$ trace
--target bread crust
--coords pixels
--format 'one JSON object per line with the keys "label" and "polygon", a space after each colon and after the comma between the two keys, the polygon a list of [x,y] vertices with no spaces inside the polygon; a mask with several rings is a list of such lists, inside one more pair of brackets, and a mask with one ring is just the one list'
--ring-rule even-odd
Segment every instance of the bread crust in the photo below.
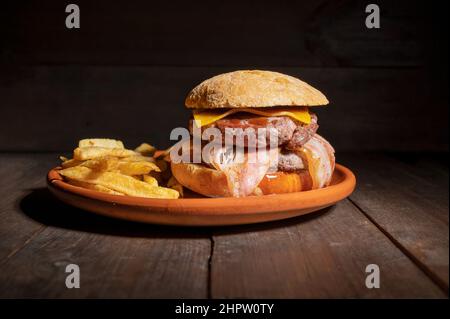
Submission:
{"label": "bread crust", "polygon": [[228,189],[227,180],[225,174],[217,170],[201,165],[189,163],[175,163],[171,162],[171,170],[174,177],[185,187],[199,194],[210,197],[227,197],[231,196]]}
{"label": "bread crust", "polygon": [[314,106],[325,105],[329,103],[325,95],[318,90],[306,83],[294,77],[277,72],[257,70],[241,70],[218,75],[204,81],[194,88],[188,95],[185,101],[186,108],[198,109],[236,108],[255,107],[296,106]]}
{"label": "bread crust", "polygon": [[[228,188],[226,176],[223,172],[201,165],[189,163],[171,163],[171,168],[173,176],[185,187],[199,194],[210,197],[230,197],[231,195]],[[312,181],[308,171],[304,170],[297,173],[292,173],[280,172],[267,174],[260,183],[255,191],[255,194],[267,195],[270,194],[277,194],[304,191],[312,189]]]}

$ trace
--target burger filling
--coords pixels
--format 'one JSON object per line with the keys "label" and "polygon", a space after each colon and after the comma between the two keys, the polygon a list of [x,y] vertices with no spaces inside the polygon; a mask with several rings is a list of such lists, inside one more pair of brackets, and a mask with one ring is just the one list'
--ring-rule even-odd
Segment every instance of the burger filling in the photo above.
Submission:
{"label": "burger filling", "polygon": [[[200,127],[202,132],[208,128],[213,127],[219,129],[225,139],[231,128],[234,135],[233,144],[243,147],[249,146],[247,136],[238,136],[245,133],[245,129],[252,129],[256,131],[261,128],[265,129],[265,136],[256,139],[258,157],[256,161],[249,160],[254,154],[244,151],[244,160],[238,161],[233,161],[233,151],[225,145],[212,149],[203,163],[226,174],[230,196],[241,197],[257,193],[258,185],[268,173],[285,172],[289,173],[307,170],[311,176],[312,183],[311,188],[317,188],[325,186],[330,182],[332,173],[334,169],[334,151],[330,144],[316,133],[318,127],[316,114],[308,113],[305,122],[300,121],[298,116],[287,115],[275,116],[263,116],[259,114],[239,113],[235,112],[213,121],[210,118],[207,124]],[[261,149],[260,146],[268,146],[271,142],[270,135],[276,135],[278,147],[272,148],[267,147]],[[189,127],[192,134],[195,125],[198,129],[195,113],[190,123]]]}
{"label": "burger filling", "polygon": [[[246,114],[236,114],[217,121],[211,124],[201,127],[202,131],[208,128],[213,127],[218,128],[224,137],[226,134],[226,129],[243,129],[241,130],[234,130],[233,133],[236,137],[236,140],[243,140],[245,144],[239,146],[247,146],[247,140],[245,136],[241,139],[239,138],[239,134],[245,134],[245,130],[249,128],[253,129],[266,128],[266,136],[264,141],[258,138],[257,143],[264,142],[264,145],[269,145],[270,141],[270,135],[275,134],[278,139],[278,146],[284,146],[288,149],[293,150],[300,148],[315,134],[318,128],[317,117],[315,114],[311,114],[311,121],[308,125],[294,120],[287,116],[273,117],[263,117]],[[189,126],[191,133],[195,124],[195,120],[191,120]]]}

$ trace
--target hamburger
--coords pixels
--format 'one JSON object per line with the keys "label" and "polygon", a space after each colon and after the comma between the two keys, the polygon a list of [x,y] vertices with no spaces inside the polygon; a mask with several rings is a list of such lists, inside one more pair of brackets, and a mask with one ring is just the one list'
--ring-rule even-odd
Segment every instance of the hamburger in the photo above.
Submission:
{"label": "hamburger", "polygon": [[[211,128],[229,137],[228,132],[233,132],[233,139],[225,138],[232,146],[243,149],[243,160],[239,161],[224,160],[230,146],[223,143],[208,151],[200,163],[171,161],[172,175],[185,187],[197,193],[210,197],[239,197],[286,193],[304,191],[326,187],[330,184],[335,164],[334,150],[330,143],[318,134],[318,118],[309,107],[325,105],[329,103],[326,97],[318,90],[297,78],[276,72],[255,70],[243,70],[218,75],[204,81],[194,88],[188,95],[184,105],[193,111],[189,126],[192,135],[196,130],[202,133]],[[259,134],[255,141],[259,154],[263,155],[260,160],[252,161],[248,160],[256,149],[249,149],[249,136],[242,136],[248,129],[255,130],[263,129],[263,135]],[[202,134],[201,146],[204,151],[209,139]],[[192,139],[183,143],[192,143]]]}

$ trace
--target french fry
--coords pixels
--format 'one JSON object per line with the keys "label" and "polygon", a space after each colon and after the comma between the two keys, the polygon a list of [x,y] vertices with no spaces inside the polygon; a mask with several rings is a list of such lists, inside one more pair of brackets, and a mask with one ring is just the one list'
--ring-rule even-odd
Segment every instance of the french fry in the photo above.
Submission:
{"label": "french fry", "polygon": [[174,185],[171,187],[170,188],[177,191],[179,193],[179,197],[181,198],[185,196],[184,195],[183,186],[180,184],[176,184],[178,185]]}
{"label": "french fry", "polygon": [[[158,198],[178,198],[183,192],[182,186],[172,177],[168,162],[168,150],[159,152],[157,159],[155,154],[156,148],[144,142],[133,151],[125,148],[122,142],[117,140],[92,138],[79,141],[79,146],[73,151],[73,160],[60,156],[62,169],[60,173],[68,183],[81,187],[111,194]],[[169,187],[161,187],[157,185],[165,184],[169,181]]]}
{"label": "french fry", "polygon": [[167,187],[174,189],[179,192],[181,198],[182,196],[183,198],[183,187],[173,175],[168,181],[167,183]]}
{"label": "french fry", "polygon": [[124,149],[124,146],[122,141],[118,140],[102,138],[91,138],[89,139],[84,139],[79,141],[78,145],[80,148],[85,147],[94,147],[113,148]]}
{"label": "french fry", "polygon": [[75,180],[68,179],[67,182],[72,185],[80,187],[94,190],[110,194],[117,195],[125,195],[122,193],[118,192],[106,187],[102,186],[103,185],[93,184],[89,183]]}
{"label": "french fry", "polygon": [[97,172],[87,167],[81,166],[77,166],[58,171],[61,175],[69,179],[80,181],[103,186],[126,195],[153,198],[169,198],[174,199],[179,197],[178,191],[169,188],[152,186],[145,182],[137,180],[133,177],[114,172]]}
{"label": "french fry", "polygon": [[147,174],[151,171],[160,171],[159,167],[155,163],[146,161],[129,161],[124,158],[120,158],[108,156],[96,159],[88,160],[80,165],[96,170],[103,171],[117,171],[125,175],[140,175]]}
{"label": "french fry", "polygon": [[67,160],[62,162],[61,165],[63,168],[67,168],[77,166],[85,162],[81,160],[69,159]]}
{"label": "french fry", "polygon": [[81,165],[95,170],[102,171],[106,171],[117,170],[119,167],[119,162],[118,158],[109,156],[105,156],[107,157],[102,157],[94,159],[87,160],[82,163]]}
{"label": "french fry", "polygon": [[151,145],[146,143],[143,143],[135,149],[135,152],[139,153],[144,156],[152,156],[156,150],[156,148],[155,147]]}
{"label": "french fry", "polygon": [[144,161],[146,162],[150,162],[154,163],[155,161],[155,159],[151,157],[143,156],[139,154],[140,155],[135,155],[121,158],[122,161],[135,162],[140,162]]}
{"label": "french fry", "polygon": [[143,181],[153,186],[158,186],[158,182],[156,178],[150,175],[143,175]]}
{"label": "french fry", "polygon": [[126,162],[119,162],[119,165],[118,170],[121,174],[128,175],[142,175],[147,174],[152,171],[156,171],[158,172],[160,171],[159,167],[155,164],[150,162],[128,162],[124,161]]}
{"label": "french fry", "polygon": [[147,174],[148,175],[151,177],[155,178],[157,180],[158,184],[159,185],[164,183],[161,172],[153,171],[152,171]]}
{"label": "french fry", "polygon": [[115,148],[108,148],[93,146],[91,147],[79,147],[74,150],[73,154],[73,158],[77,160],[85,160],[92,159],[109,156],[122,157],[133,156],[137,154],[134,151],[125,149]]}

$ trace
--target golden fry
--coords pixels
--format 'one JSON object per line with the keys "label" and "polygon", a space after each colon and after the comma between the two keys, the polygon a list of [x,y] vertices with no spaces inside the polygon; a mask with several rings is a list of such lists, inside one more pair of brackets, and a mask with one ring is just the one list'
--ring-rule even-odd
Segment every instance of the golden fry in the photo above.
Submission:
{"label": "golden fry", "polygon": [[158,186],[158,182],[156,178],[152,176],[148,175],[143,175],[143,181],[153,186]]}
{"label": "golden fry", "polygon": [[118,158],[114,157],[106,156],[107,157],[102,157],[94,159],[87,160],[80,165],[96,170],[101,171],[109,171],[118,169],[119,165],[119,161]]}
{"label": "golden fry", "polygon": [[183,191],[181,185],[175,180],[170,181],[170,188],[157,186],[170,179],[171,173],[167,162],[163,158],[168,156],[167,151],[160,151],[161,157],[156,160],[152,156],[156,150],[153,146],[143,143],[133,151],[124,148],[123,142],[117,140],[92,138],[79,141],[79,146],[73,151],[73,160],[60,156],[62,169],[60,173],[70,184],[111,194],[158,198],[178,198]]}
{"label": "golden fry", "polygon": [[178,181],[175,177],[171,176],[167,183],[167,187],[174,189],[179,192],[181,198],[182,196],[183,198],[183,187]]}
{"label": "golden fry", "polygon": [[80,165],[85,162],[81,160],[70,159],[61,163],[61,165],[63,168],[67,168],[76,166]]}
{"label": "golden fry", "polygon": [[109,156],[122,157],[133,156],[137,154],[134,151],[125,149],[115,148],[108,148],[92,146],[93,147],[79,147],[74,150],[73,158],[77,160],[85,160],[92,159]]}
{"label": "golden fry", "polygon": [[82,148],[83,147],[94,147],[113,148],[124,149],[124,146],[122,141],[112,139],[100,138],[92,138],[88,139],[79,140],[78,147]]}
{"label": "golden fry", "polygon": [[117,195],[125,195],[122,193],[118,192],[106,187],[97,184],[93,184],[85,182],[74,180],[69,179],[67,182],[72,185],[80,187],[94,190],[110,194]]}
{"label": "golden fry", "polygon": [[155,147],[151,145],[146,143],[143,143],[135,149],[135,152],[139,153],[144,156],[152,156],[156,150],[156,148]]}
{"label": "golden fry", "polygon": [[152,171],[160,171],[159,167],[155,164],[150,162],[119,162],[119,164],[118,171],[123,174],[126,175],[142,175],[147,174]]}
{"label": "golden fry", "polygon": [[126,195],[153,198],[172,198],[174,199],[179,197],[178,191],[168,188],[152,186],[145,182],[137,180],[133,177],[114,172],[97,172],[87,167],[81,166],[77,166],[65,169],[59,171],[61,175],[67,178],[75,180],[103,186]]}
{"label": "golden fry", "polygon": [[174,185],[171,187],[170,188],[175,190],[179,193],[179,197],[182,197],[180,198],[184,197],[184,195],[183,186],[180,184],[176,184],[178,185]]}
{"label": "golden fry", "polygon": [[158,183],[158,185],[163,184],[163,180],[161,172],[153,171],[151,171],[151,172],[146,175],[148,175],[156,179]]}
{"label": "golden fry", "polygon": [[143,156],[139,154],[140,155],[135,155],[121,158],[121,161],[134,162],[150,162],[154,163],[155,162],[154,158],[150,157]]}

